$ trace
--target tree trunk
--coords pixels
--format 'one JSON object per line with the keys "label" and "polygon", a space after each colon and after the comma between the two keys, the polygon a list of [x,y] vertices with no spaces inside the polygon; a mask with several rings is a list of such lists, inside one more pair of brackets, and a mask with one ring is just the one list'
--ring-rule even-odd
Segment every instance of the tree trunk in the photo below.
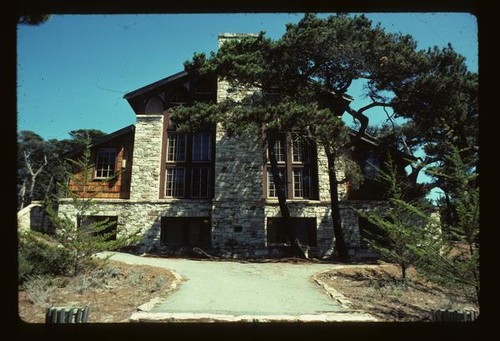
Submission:
{"label": "tree trunk", "polygon": [[325,146],[325,150],[328,162],[328,169],[330,186],[331,206],[331,213],[333,225],[333,229],[335,241],[335,247],[338,257],[339,261],[344,262],[349,262],[349,257],[347,249],[347,246],[345,242],[345,238],[342,226],[338,196],[338,182],[336,174],[336,156],[334,151],[329,148]]}
{"label": "tree trunk", "polygon": [[31,175],[30,187],[28,195],[28,205],[33,199],[33,193],[36,181],[36,178],[40,173],[44,167],[48,164],[47,158],[48,157],[44,156],[44,162],[36,172],[34,171],[30,162],[29,153],[25,152],[24,151],[24,155],[26,166],[30,175]]}
{"label": "tree trunk", "polygon": [[292,248],[293,255],[303,258],[306,258],[302,250],[298,244],[295,229],[291,226],[290,222],[291,218],[290,212],[288,206],[286,202],[286,195],[285,184],[279,175],[279,170],[276,156],[275,152],[275,148],[277,133],[270,133],[268,136],[268,153],[270,161],[271,167],[271,174],[272,174],[278,198],[278,201],[282,218],[282,222],[284,226],[289,227],[290,232],[288,235],[289,241]]}
{"label": "tree trunk", "polygon": [[33,174],[32,175],[30,183],[30,186],[28,194],[28,203],[31,203],[33,199],[33,194],[36,181],[36,178],[38,174],[38,172]]}
{"label": "tree trunk", "polygon": [[404,261],[399,265],[401,265],[402,277],[402,281],[405,282],[406,280],[406,272],[407,266],[405,262]]}

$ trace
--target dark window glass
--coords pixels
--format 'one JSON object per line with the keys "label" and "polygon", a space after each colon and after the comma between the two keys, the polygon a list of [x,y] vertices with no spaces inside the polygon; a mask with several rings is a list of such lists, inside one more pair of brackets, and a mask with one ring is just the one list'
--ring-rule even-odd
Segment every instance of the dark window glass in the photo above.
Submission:
{"label": "dark window glass", "polygon": [[114,177],[116,170],[116,149],[102,149],[98,150],[96,162],[95,173],[95,178],[105,178]]}

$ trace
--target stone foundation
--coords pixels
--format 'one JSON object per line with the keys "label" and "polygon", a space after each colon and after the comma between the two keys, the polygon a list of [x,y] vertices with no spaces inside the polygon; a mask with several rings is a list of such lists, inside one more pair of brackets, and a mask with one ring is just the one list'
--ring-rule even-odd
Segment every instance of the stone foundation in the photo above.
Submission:
{"label": "stone foundation", "polygon": [[[161,217],[211,217],[211,246],[201,248],[202,250],[212,256],[228,258],[271,258],[288,256],[291,250],[285,245],[267,245],[267,218],[280,216],[278,202],[261,203],[258,205],[235,202],[228,202],[185,200],[166,200],[138,201],[123,199],[103,199],[96,202],[98,209],[93,216],[118,216],[118,236],[140,230],[143,237],[138,246],[140,252],[155,252],[172,256],[202,256],[202,254],[194,252],[192,247],[187,246],[173,247],[165,247],[160,244]],[[301,201],[288,201],[292,218],[316,218],[317,247],[309,247],[309,257],[327,258],[334,253],[334,240],[330,206],[329,202]],[[383,202],[342,201],[341,206],[342,222],[351,257],[369,257],[366,250],[360,249],[358,219],[351,207],[366,211],[383,209],[387,204]],[[59,214],[66,214],[76,222],[76,213],[70,199],[60,201]]]}

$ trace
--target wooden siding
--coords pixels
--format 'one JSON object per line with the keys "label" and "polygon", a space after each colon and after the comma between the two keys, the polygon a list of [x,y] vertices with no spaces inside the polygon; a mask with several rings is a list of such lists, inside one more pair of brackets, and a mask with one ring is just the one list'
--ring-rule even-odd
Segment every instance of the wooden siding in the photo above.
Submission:
{"label": "wooden siding", "polygon": [[[130,198],[130,189],[133,142],[133,130],[122,135],[116,137],[104,143],[99,144],[92,148],[90,163],[90,167],[87,171],[88,179],[87,186],[83,188],[81,180],[84,174],[82,170],[74,169],[73,174],[69,182],[69,187],[70,191],[82,197],[103,198],[119,198],[126,199]],[[115,163],[115,176],[111,179],[94,179],[95,169],[95,165],[97,154],[100,149],[111,149],[116,149],[117,153]],[[81,153],[75,156],[74,159],[79,159],[82,155]],[[122,165],[125,159],[125,167]]]}

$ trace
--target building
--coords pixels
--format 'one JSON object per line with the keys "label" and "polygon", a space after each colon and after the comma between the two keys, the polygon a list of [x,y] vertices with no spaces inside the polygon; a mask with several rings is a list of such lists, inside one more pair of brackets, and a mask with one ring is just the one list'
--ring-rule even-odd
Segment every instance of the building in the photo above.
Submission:
{"label": "building", "polygon": [[[91,219],[109,219],[116,221],[119,233],[140,229],[144,235],[139,247],[145,252],[184,253],[198,247],[205,251],[237,257],[281,256],[286,248],[288,229],[295,228],[301,244],[308,246],[309,256],[326,257],[332,254],[334,246],[327,161],[323,149],[318,146],[307,145],[291,134],[284,134],[276,149],[280,169],[287,183],[287,201],[292,217],[292,227],[281,224],[278,202],[261,136],[250,136],[239,139],[228,137],[220,125],[195,133],[183,133],[175,131],[169,119],[169,108],[179,105],[188,105],[196,101],[220,101],[229,96],[245,96],[245,92],[229,93],[227,83],[213,79],[201,79],[182,71],[124,95],[137,117],[136,124],[124,128],[109,135],[92,146],[93,176],[86,189],[86,194],[91,193],[100,210]],[[368,210],[384,207],[379,189],[373,180],[382,161],[377,141],[366,134],[358,143],[353,155],[361,164],[366,180],[363,186],[354,192],[344,184],[338,187],[343,227],[351,255],[363,256],[366,251],[361,237],[370,224],[357,218],[351,207]],[[76,212],[70,199],[61,199],[58,211],[76,219]],[[82,172],[75,170],[70,185],[72,192],[81,193],[76,181]],[[231,34],[221,34],[219,44],[225,39],[239,37]]]}

